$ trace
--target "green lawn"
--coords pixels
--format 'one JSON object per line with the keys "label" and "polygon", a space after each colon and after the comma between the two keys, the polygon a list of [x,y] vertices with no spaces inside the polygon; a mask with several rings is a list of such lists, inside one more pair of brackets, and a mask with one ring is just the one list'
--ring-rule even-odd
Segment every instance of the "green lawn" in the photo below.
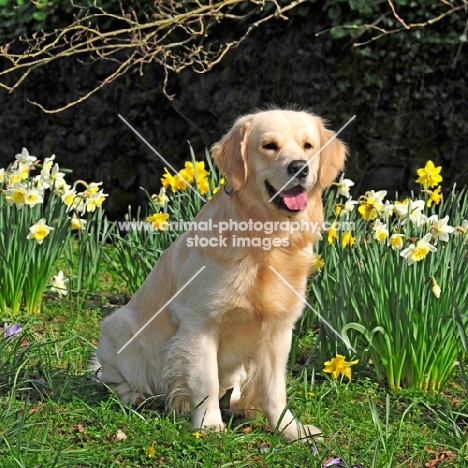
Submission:
{"label": "green lawn", "polygon": [[[361,364],[353,367],[353,380],[335,381],[323,373],[323,360],[312,358],[306,368],[296,363],[289,378],[289,404],[303,422],[316,424],[324,430],[325,443],[288,443],[279,437],[261,414],[246,418],[225,416],[229,426],[225,434],[193,434],[188,417],[178,417],[148,407],[135,409],[124,405],[100,384],[92,379],[87,368],[87,357],[97,342],[101,313],[117,307],[121,298],[109,282],[112,296],[96,296],[82,308],[77,309],[69,302],[46,298],[41,315],[16,318],[24,327],[19,339],[9,339],[0,350],[0,464],[1,468],[26,467],[129,467],[152,466],[179,467],[217,467],[230,466],[267,467],[302,466],[320,467],[332,459],[340,457],[344,460],[342,466],[385,467],[468,466],[468,414],[467,391],[457,376],[438,394],[409,390],[389,393],[375,379],[371,366]],[[298,345],[297,360],[302,363],[309,354],[314,335],[310,333]]]}

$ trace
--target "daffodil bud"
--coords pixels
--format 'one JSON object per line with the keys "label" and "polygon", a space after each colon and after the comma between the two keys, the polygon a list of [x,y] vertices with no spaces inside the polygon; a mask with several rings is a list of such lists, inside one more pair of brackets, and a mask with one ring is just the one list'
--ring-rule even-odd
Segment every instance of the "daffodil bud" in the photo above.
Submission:
{"label": "daffodil bud", "polygon": [[441,293],[441,289],[436,280],[433,276],[431,276],[432,286],[432,291],[436,298],[439,298]]}

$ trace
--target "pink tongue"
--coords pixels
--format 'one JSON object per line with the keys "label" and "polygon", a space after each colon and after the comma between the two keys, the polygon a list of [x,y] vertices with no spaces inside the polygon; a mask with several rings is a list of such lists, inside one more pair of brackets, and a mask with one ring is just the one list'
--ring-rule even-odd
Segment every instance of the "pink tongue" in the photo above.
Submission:
{"label": "pink tongue", "polygon": [[304,210],[307,206],[307,196],[306,192],[302,192],[297,194],[283,192],[281,195],[284,202],[287,208],[294,211],[299,210]]}

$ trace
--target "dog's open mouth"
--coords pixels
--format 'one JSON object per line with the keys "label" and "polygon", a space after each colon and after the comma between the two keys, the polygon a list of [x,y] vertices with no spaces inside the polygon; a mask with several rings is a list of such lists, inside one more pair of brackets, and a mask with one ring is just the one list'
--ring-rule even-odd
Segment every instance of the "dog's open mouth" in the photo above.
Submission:
{"label": "dog's open mouth", "polygon": [[271,198],[274,197],[271,201],[279,208],[289,212],[298,212],[302,211],[307,208],[307,203],[308,199],[306,190],[299,185],[297,185],[291,189],[278,192],[272,185],[265,181],[265,184],[267,191]]}

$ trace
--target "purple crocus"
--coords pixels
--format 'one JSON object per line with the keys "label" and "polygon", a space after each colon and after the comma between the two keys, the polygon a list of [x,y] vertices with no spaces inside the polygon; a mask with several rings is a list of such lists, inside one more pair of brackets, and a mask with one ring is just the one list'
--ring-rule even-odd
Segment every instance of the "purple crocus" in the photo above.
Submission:
{"label": "purple crocus", "polygon": [[22,328],[20,324],[15,324],[9,325],[8,323],[4,323],[4,337],[7,338],[11,336],[17,336],[22,330]]}
{"label": "purple crocus", "polygon": [[[343,462],[344,464],[344,462],[342,458],[334,458],[323,465],[323,468],[335,467],[338,468],[344,468]],[[357,464],[359,465],[351,465],[351,468],[363,468],[363,465],[361,464]]]}
{"label": "purple crocus", "polygon": [[335,466],[338,468],[342,468],[343,459],[341,458],[334,458],[323,465],[323,468],[327,468]]}

